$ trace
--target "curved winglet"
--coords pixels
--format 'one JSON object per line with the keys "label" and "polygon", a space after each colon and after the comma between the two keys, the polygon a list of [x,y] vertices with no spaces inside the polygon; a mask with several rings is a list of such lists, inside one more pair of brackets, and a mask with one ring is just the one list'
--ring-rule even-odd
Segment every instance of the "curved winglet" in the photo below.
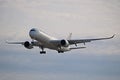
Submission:
{"label": "curved winglet", "polygon": [[115,35],[115,34],[111,37],[109,38],[113,38]]}

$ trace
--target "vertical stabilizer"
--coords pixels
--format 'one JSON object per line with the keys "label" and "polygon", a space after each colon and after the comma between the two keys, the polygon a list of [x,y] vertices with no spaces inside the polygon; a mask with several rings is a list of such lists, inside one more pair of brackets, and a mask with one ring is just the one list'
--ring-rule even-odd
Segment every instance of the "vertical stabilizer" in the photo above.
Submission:
{"label": "vertical stabilizer", "polygon": [[71,40],[72,34],[73,33],[69,33],[69,36],[68,34],[67,40]]}

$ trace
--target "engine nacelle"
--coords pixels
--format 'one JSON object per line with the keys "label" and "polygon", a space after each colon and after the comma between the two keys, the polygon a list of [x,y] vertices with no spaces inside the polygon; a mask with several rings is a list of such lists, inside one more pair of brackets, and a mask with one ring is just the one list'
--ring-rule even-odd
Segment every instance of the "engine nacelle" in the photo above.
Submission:
{"label": "engine nacelle", "polygon": [[67,47],[69,46],[69,42],[67,40],[63,39],[64,40],[60,40],[62,41],[60,42],[62,46]]}
{"label": "engine nacelle", "polygon": [[30,42],[26,41],[25,43],[24,41],[24,47],[28,49],[32,49],[33,47],[33,46]]}

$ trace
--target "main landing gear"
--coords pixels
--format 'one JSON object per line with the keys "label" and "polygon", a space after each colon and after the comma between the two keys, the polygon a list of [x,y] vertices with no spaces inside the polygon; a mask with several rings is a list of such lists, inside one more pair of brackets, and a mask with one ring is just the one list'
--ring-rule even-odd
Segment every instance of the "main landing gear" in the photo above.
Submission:
{"label": "main landing gear", "polygon": [[61,50],[61,46],[59,46],[57,51],[59,52],[57,53],[63,53],[65,52]]}

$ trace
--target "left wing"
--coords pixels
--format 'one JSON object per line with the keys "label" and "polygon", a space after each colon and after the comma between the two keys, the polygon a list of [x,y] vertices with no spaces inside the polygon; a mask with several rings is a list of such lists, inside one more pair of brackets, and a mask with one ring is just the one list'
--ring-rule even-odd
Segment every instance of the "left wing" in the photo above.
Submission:
{"label": "left wing", "polygon": [[38,46],[39,47],[43,46],[43,44],[37,41],[33,41],[31,42],[27,41],[23,42],[7,42],[6,40],[6,43],[11,44],[16,44],[27,45]]}
{"label": "left wing", "polygon": [[25,42],[7,42],[6,40],[6,43],[11,44],[20,44],[24,45]]}
{"label": "left wing", "polygon": [[101,40],[110,39],[114,37],[116,35],[113,35],[113,36],[105,38],[101,38],[91,39],[85,39],[73,40],[68,40],[69,44],[70,44],[73,45],[71,44],[83,43],[85,44],[87,42],[96,41],[97,40]]}

